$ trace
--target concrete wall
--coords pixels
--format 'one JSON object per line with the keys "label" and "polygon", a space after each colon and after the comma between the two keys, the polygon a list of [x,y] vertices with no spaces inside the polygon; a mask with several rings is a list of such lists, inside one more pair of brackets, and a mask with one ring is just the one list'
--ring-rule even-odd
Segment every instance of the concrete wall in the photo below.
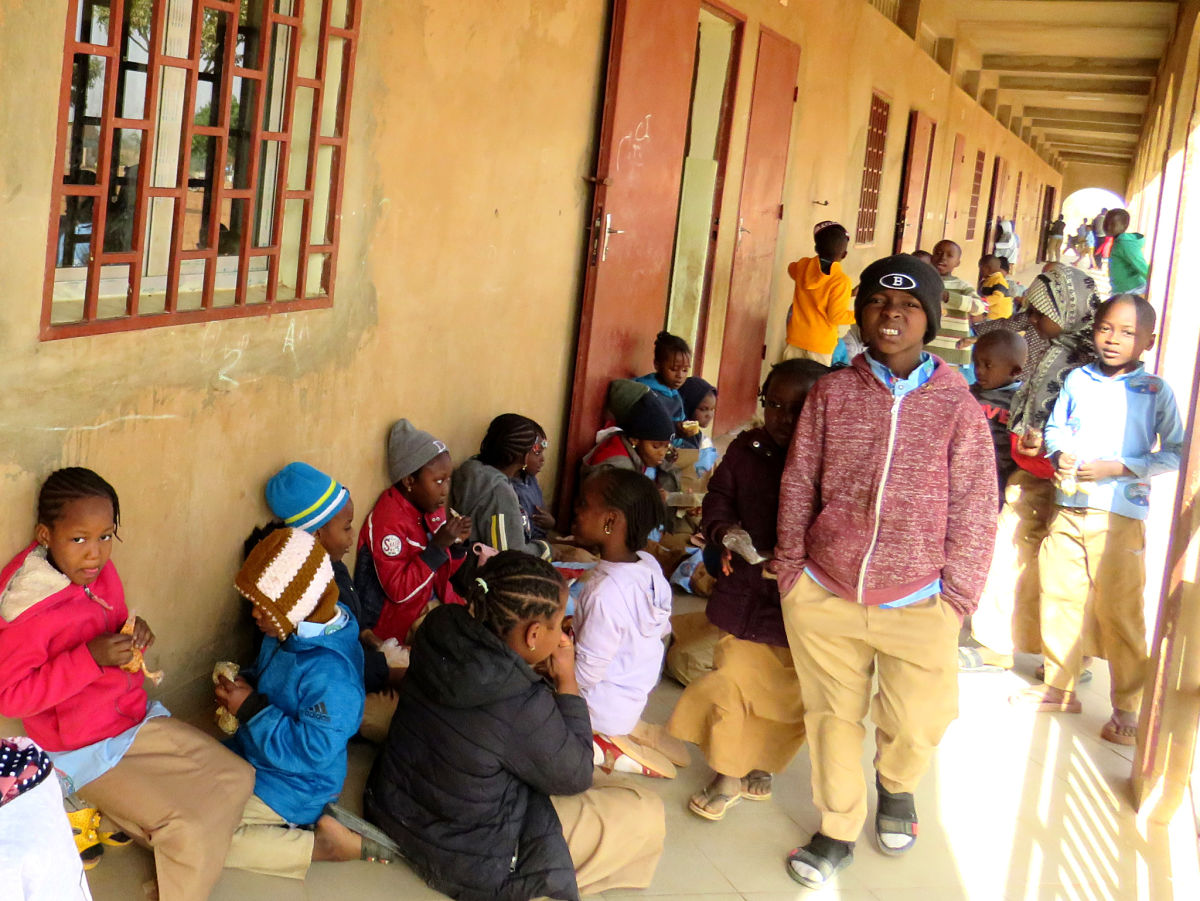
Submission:
{"label": "concrete wall", "polygon": [[[305,459],[349,485],[361,520],[386,482],[382,447],[388,424],[404,415],[446,439],[457,459],[472,453],[490,417],[514,409],[541,421],[558,447],[569,391],[596,126],[605,57],[608,4],[602,0],[496,0],[488,4],[433,0],[421,4],[365,0],[351,116],[337,289],[332,309],[40,343],[37,339],[45,259],[66,0],[0,0],[0,263],[6,299],[0,307],[0,375],[9,389],[0,402],[3,555],[17,552],[31,537],[36,490],[48,471],[63,465],[89,465],[113,482],[123,499],[122,541],[114,551],[130,601],[160,635],[150,661],[168,672],[160,696],[184,712],[206,705],[211,662],[238,650],[239,603],[229,587],[245,534],[269,516],[262,499],[263,480],[290,459]],[[871,90],[883,90],[893,101],[879,227],[874,246],[853,248],[847,265],[852,274],[890,249],[908,111],[918,107],[938,121],[924,244],[929,247],[943,232],[950,152],[956,131],[968,136],[958,199],[965,213],[975,149],[1003,155],[1032,182],[1059,183],[1057,174],[957,87],[946,72],[864,1],[779,4],[776,0],[740,0],[747,16],[721,221],[735,224],[759,26],[766,25],[801,45],[801,68],[768,345],[778,350],[790,288],[786,262],[811,252],[811,226],[829,217],[854,228]],[[717,373],[735,234],[724,227],[716,248],[706,376]],[[961,273],[971,279],[986,210],[986,179],[979,232]],[[1032,217],[1021,224],[1027,248],[1037,236]],[[962,241],[962,215],[945,233]],[[1035,216],[1032,188],[1021,208]]]}
{"label": "concrete wall", "polygon": [[1069,161],[1063,164],[1063,188],[1060,200],[1064,199],[1076,191],[1091,188],[1102,188],[1124,197],[1130,174],[1129,167],[1123,164],[1115,165],[1088,163]]}

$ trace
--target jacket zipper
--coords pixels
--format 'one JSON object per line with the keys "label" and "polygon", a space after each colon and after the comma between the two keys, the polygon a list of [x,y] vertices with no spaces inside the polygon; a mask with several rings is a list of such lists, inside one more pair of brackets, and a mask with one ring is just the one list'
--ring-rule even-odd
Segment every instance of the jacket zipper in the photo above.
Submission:
{"label": "jacket zipper", "polygon": [[890,427],[884,465],[875,499],[875,514],[872,535],[861,564],[857,590],[857,601],[861,606],[864,602],[865,579],[870,559],[877,542],[881,519],[881,509],[883,494],[890,471],[890,467],[893,457],[899,410],[903,396],[893,398],[890,414]]}

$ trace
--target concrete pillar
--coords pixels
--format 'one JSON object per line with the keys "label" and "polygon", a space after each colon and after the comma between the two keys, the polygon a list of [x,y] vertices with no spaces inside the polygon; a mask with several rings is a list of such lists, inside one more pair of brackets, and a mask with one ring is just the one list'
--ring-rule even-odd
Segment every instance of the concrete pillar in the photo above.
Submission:
{"label": "concrete pillar", "polygon": [[1010,123],[1012,114],[1012,107],[1008,104],[1000,105],[996,110],[995,115],[999,122],[1006,127],[1008,127]]}

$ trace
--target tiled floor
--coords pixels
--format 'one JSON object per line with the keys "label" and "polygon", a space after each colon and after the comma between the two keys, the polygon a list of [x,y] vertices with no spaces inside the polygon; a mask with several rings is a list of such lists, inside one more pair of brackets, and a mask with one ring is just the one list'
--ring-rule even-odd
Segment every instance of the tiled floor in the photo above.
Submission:
{"label": "tiled floor", "polygon": [[[867,838],[859,842],[855,861],[821,897],[846,901],[1107,901],[1167,901],[1200,898],[1200,875],[1194,829],[1185,810],[1168,829],[1139,827],[1127,797],[1132,751],[1100,741],[1098,731],[1108,714],[1106,674],[1102,670],[1085,690],[1083,715],[1034,716],[1008,707],[1006,696],[1027,683],[1019,673],[961,676],[960,717],[950,728],[917,797],[922,821],[920,842],[906,858],[884,858]],[[668,843],[653,883],[646,891],[607,892],[607,899],[649,898],[653,901],[700,898],[706,901],[780,901],[808,896],[785,873],[784,854],[814,831],[818,819],[810,798],[808,753],[804,750],[778,779],[771,802],[739,804],[720,824],[700,820],[686,811],[686,798],[704,784],[709,772],[697,754],[676,780],[658,783],[667,811]],[[441,899],[403,865],[314,864],[305,883],[227,870],[212,898],[222,901],[249,899]],[[96,901],[141,901],[141,885],[153,877],[150,856],[138,848],[111,851],[89,877]],[[371,756],[368,746],[355,744],[345,798],[356,808]],[[647,719],[664,721],[682,689],[666,680],[653,694]],[[865,779],[873,753],[870,737],[862,755]],[[1018,668],[1030,674],[1037,660],[1021,657]]]}

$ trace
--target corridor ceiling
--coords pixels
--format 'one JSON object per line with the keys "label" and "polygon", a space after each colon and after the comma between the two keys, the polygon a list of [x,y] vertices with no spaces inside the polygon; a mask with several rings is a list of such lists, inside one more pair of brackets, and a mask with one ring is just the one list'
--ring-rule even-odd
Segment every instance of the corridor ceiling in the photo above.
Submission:
{"label": "corridor ceiling", "polygon": [[921,0],[920,21],[925,40],[939,40],[939,50],[960,85],[975,94],[982,103],[1050,160],[1128,165],[1132,159],[1160,59],[1175,28],[1179,4],[1173,0],[1130,2],[1123,0]]}

